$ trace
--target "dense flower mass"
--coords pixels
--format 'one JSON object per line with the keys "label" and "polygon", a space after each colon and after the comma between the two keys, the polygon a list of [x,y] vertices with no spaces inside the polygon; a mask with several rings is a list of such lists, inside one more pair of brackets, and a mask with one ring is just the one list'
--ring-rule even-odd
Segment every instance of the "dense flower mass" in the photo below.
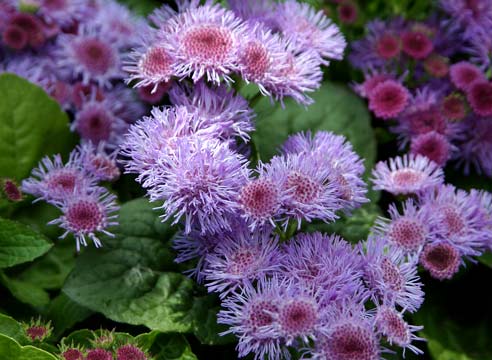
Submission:
{"label": "dense flower mass", "polygon": [[[0,3],[0,72],[15,73],[42,88],[70,118],[64,129],[80,140],[69,153],[39,155],[28,178],[0,177],[0,215],[23,213],[24,200],[48,202],[59,214],[47,224],[57,226],[59,239],[74,239],[81,259],[103,253],[82,268],[90,273],[94,264],[111,265],[110,272],[87,276],[91,286],[109,286],[101,295],[94,292],[83,306],[124,322],[121,303],[130,308],[135,324],[155,327],[163,312],[171,333],[153,332],[129,341],[130,335],[99,330],[82,344],[63,341],[56,356],[63,360],[152,360],[151,349],[168,356],[160,341],[184,344],[184,358],[195,344],[177,332],[192,332],[204,343],[217,341],[209,330],[215,319],[225,329],[219,335],[235,336],[237,356],[258,360],[303,359],[350,360],[382,360],[389,352],[404,358],[406,352],[423,355],[421,326],[409,322],[424,304],[424,281],[449,281],[467,264],[492,249],[492,194],[484,190],[457,188],[453,169],[444,167],[453,162],[460,171],[492,177],[492,83],[490,78],[492,11],[489,1],[440,0],[438,13],[420,22],[401,17],[367,22],[364,37],[350,44],[349,64],[363,72],[364,80],[351,86],[361,99],[321,104],[319,113],[305,117],[300,110],[312,111],[310,94],[321,87],[329,62],[343,59],[347,42],[326,8],[316,8],[304,1],[244,0],[180,0],[154,10],[146,19],[138,18],[114,0],[10,0]],[[354,0],[333,0],[332,9],[344,29],[364,21],[363,8]],[[16,290],[23,281],[24,268],[0,273],[3,286],[37,308],[52,309]],[[144,196],[153,206],[144,213],[129,214],[124,204],[118,220],[119,203]],[[25,332],[34,344],[51,336],[48,328],[36,323]],[[83,295],[85,275],[76,286],[63,288],[63,297]],[[269,123],[273,109],[286,112],[281,121]],[[108,245],[106,250],[82,251],[91,242],[96,249]],[[79,261],[69,278],[78,278]],[[364,143],[369,137],[377,138],[379,143]],[[11,274],[23,279],[8,283]],[[107,309],[118,305],[118,315]],[[326,129],[339,129],[345,136]],[[262,138],[265,128],[272,131]]]}

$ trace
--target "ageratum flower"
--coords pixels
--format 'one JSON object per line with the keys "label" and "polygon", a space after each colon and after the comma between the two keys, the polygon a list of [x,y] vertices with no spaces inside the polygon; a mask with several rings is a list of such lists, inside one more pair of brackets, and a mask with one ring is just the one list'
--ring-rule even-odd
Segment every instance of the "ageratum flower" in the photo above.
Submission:
{"label": "ageratum flower", "polygon": [[400,214],[395,204],[390,205],[388,211],[390,215],[390,219],[379,218],[376,220],[375,229],[377,233],[387,238],[390,243],[407,253],[416,253],[420,252],[425,243],[432,240],[436,237],[434,225],[435,219],[432,213],[429,213],[427,208],[418,208],[412,199],[408,199],[403,205],[403,213]]}
{"label": "ageratum flower", "polygon": [[457,89],[466,91],[470,86],[474,82],[478,80],[481,81],[485,80],[485,76],[481,70],[473,64],[465,61],[455,63],[450,66],[450,78],[453,84]]}
{"label": "ageratum flower", "polygon": [[461,28],[464,33],[465,37],[469,38],[475,31],[482,30],[488,31],[492,26],[492,3],[487,0],[476,0],[472,1],[464,0],[441,0],[440,4],[443,10],[449,14],[451,20],[455,26]]}
{"label": "ageratum flower", "polygon": [[484,231],[486,231],[487,221],[481,209],[481,203],[477,201],[476,197],[471,195],[463,190],[457,189],[451,185],[441,185],[433,191],[429,191],[422,196],[420,200],[421,208],[434,219],[436,232],[439,238],[448,241],[460,250],[461,255],[466,256],[472,256],[479,255],[483,246]]}
{"label": "ageratum flower", "polygon": [[457,273],[462,262],[460,252],[458,248],[454,246],[449,242],[445,241],[440,241],[427,244],[420,255],[420,263],[430,274],[434,278],[439,280],[450,279]]}
{"label": "ageratum flower", "polygon": [[75,151],[70,154],[69,160],[64,164],[60,155],[55,155],[51,158],[47,156],[42,159],[38,165],[38,167],[33,169],[30,178],[23,180],[22,185],[22,191],[37,197],[35,201],[42,200],[50,202],[60,201],[86,191],[94,185],[94,179],[84,172],[80,159],[80,155]]}
{"label": "ageratum flower", "polygon": [[85,359],[88,360],[112,360],[113,356],[111,352],[107,350],[99,348],[97,349],[92,349],[88,351]]}
{"label": "ageratum flower", "polygon": [[189,233],[194,225],[199,226],[203,234],[207,232],[214,233],[224,230],[230,230],[229,218],[238,211],[238,194],[240,190],[249,179],[249,172],[246,159],[230,149],[229,144],[215,140],[204,140],[197,138],[177,139],[174,148],[169,149],[170,156],[161,157],[158,161],[155,177],[150,183],[151,187],[147,190],[151,201],[164,201],[163,205],[158,208],[164,209],[163,222],[174,217],[174,223],[184,219],[185,232]]}
{"label": "ageratum flower", "polygon": [[371,297],[375,303],[382,303],[389,302],[394,303],[407,310],[413,312],[419,309],[424,300],[423,286],[417,273],[417,260],[413,257],[407,258],[403,251],[393,246],[384,238],[370,235],[361,248],[365,258],[364,280],[371,293]]}
{"label": "ageratum flower", "polygon": [[469,87],[466,92],[468,102],[476,114],[483,117],[487,117],[492,116],[492,83],[484,80],[485,81],[474,81]]}
{"label": "ageratum flower", "polygon": [[205,3],[207,4],[194,8],[189,8],[180,14],[169,19],[166,23],[166,27],[160,31],[158,45],[164,48],[175,57],[174,71],[178,77],[191,77],[194,83],[203,78],[214,83],[220,83],[221,78],[228,82],[232,81],[229,75],[237,70],[237,64],[239,44],[245,41],[249,36],[246,30],[246,24],[236,17],[233,12],[225,9],[218,4]]}
{"label": "ageratum flower", "polygon": [[368,94],[369,104],[369,109],[373,111],[376,116],[383,119],[389,119],[394,118],[402,112],[406,107],[408,103],[410,95],[408,90],[399,82],[395,80],[385,80],[376,85],[372,91]]}
{"label": "ageratum flower", "polygon": [[37,2],[38,7],[37,13],[46,23],[55,25],[64,28],[69,27],[78,21],[82,21],[91,11],[90,6],[86,1],[80,0],[65,0],[61,1],[41,0]]}
{"label": "ageratum flower", "polygon": [[300,133],[290,136],[282,146],[281,151],[286,156],[293,154],[313,153],[308,156],[316,156],[318,160],[323,161],[322,168],[327,168],[331,169],[330,179],[329,179],[336,191],[337,200],[345,211],[355,208],[368,201],[365,195],[367,191],[366,184],[362,179],[362,175],[365,170],[362,159],[356,154],[351,145],[344,136],[324,131],[319,131],[312,135],[311,132],[304,133]]}
{"label": "ageratum flower", "polygon": [[191,113],[195,113],[197,117],[201,119],[200,124],[200,129],[212,128],[216,129],[217,136],[227,140],[236,136],[240,137],[245,141],[249,141],[250,134],[254,129],[253,119],[255,115],[245,99],[238,94],[228,90],[227,86],[218,86],[210,89],[205,82],[200,81],[191,88],[186,86],[175,85],[169,92],[170,99],[173,104],[177,106],[185,106]]}
{"label": "ageratum flower", "polygon": [[402,51],[413,59],[422,60],[426,58],[431,54],[434,49],[434,46],[431,39],[429,37],[425,32],[417,30],[403,32],[401,36],[402,44]]}
{"label": "ageratum flower", "polygon": [[389,159],[388,163],[382,161],[377,163],[372,173],[372,181],[376,190],[385,190],[395,195],[404,194],[409,194],[418,193],[437,186],[443,183],[444,179],[444,175],[442,169],[436,164],[425,157],[420,155],[406,155]]}
{"label": "ageratum flower", "polygon": [[300,234],[281,247],[286,256],[282,256],[280,273],[295,283],[317,290],[327,301],[332,302],[349,297],[353,297],[362,286],[361,280],[362,270],[362,259],[359,253],[353,249],[345,240],[335,234],[330,236],[316,232],[311,234]]}
{"label": "ageratum flower", "polygon": [[279,30],[279,21],[277,17],[276,4],[270,0],[227,0],[228,4],[231,10],[239,17],[246,21],[251,25],[259,23],[274,33]]}
{"label": "ageratum flower", "polygon": [[150,358],[145,354],[146,353],[136,346],[132,344],[125,344],[127,345],[120,346],[116,351],[117,360],[150,360]]}
{"label": "ageratum flower", "polygon": [[114,213],[120,208],[115,203],[116,197],[108,192],[103,188],[94,188],[89,192],[78,194],[54,203],[61,209],[63,214],[58,218],[49,222],[48,225],[58,225],[66,231],[59,237],[63,240],[69,233],[73,234],[76,240],[76,245],[77,251],[80,251],[80,245],[87,246],[87,238],[93,241],[95,247],[101,247],[102,243],[98,237],[97,233],[102,233],[110,237],[115,236],[107,230],[107,228],[119,224],[114,220],[118,217]]}
{"label": "ageratum flower", "polygon": [[281,254],[277,246],[277,239],[271,237],[271,228],[262,229],[251,231],[245,223],[234,224],[234,231],[223,236],[220,236],[220,242],[206,258],[206,265],[204,273],[206,283],[205,284],[209,292],[218,292],[221,298],[227,296],[230,292],[247,283],[253,283],[254,281],[276,272],[280,266]]}
{"label": "ageratum flower", "polygon": [[479,174],[483,174],[492,178],[492,124],[489,118],[480,118],[473,116],[465,120],[464,124],[465,128],[465,136],[458,146],[460,154],[459,164],[463,166],[465,174],[469,174],[471,169],[474,168]]}
{"label": "ageratum flower", "polygon": [[330,166],[324,166],[324,162],[321,157],[313,153],[305,153],[303,154],[291,154],[284,156],[276,156],[267,164],[264,167],[265,176],[277,182],[281,188],[281,191],[286,193],[286,198],[283,204],[285,214],[289,217],[296,219],[300,228],[302,220],[309,222],[315,219],[319,219],[325,222],[333,222],[338,217],[334,214],[340,207],[337,197],[338,191],[335,184],[330,181],[330,177],[333,171]]}
{"label": "ageratum flower", "polygon": [[456,149],[445,136],[433,131],[428,133],[422,134],[412,138],[410,151],[414,156],[419,154],[426,157],[442,168],[451,157],[451,153]]}
{"label": "ageratum flower", "polygon": [[299,51],[313,51],[317,53],[322,63],[328,65],[328,59],[342,59],[344,50],[346,46],[346,42],[338,27],[321,11],[317,11],[308,4],[299,2],[292,0],[288,0],[277,5],[277,9],[278,23],[283,36],[292,40]]}
{"label": "ageratum flower", "polygon": [[154,107],[151,111],[151,115],[146,117],[131,126],[121,146],[121,154],[128,157],[124,162],[125,168],[128,173],[133,173],[138,174],[137,180],[146,188],[153,186],[159,159],[168,156],[171,150],[176,147],[175,143],[177,139],[195,136],[210,138],[214,136],[214,129],[202,130],[201,125],[201,120],[196,113],[189,112],[187,108],[183,106],[167,107],[162,108]]}
{"label": "ageratum flower", "polygon": [[84,84],[91,82],[97,83],[100,86],[111,87],[111,81],[117,79],[121,79],[123,75],[120,62],[120,55],[117,49],[110,39],[106,38],[104,34],[95,28],[83,26],[76,35],[64,33],[58,37],[58,49],[56,55],[57,61],[61,74],[68,78],[75,79],[81,78]]}
{"label": "ageratum flower", "polygon": [[363,304],[353,301],[348,300],[343,306],[333,306],[326,311],[327,321],[327,333],[318,335],[315,341],[314,357],[322,359],[346,359],[377,360],[381,359],[381,351],[378,337],[373,324],[373,320],[364,309]]}
{"label": "ageratum flower", "polygon": [[266,357],[269,359],[289,359],[290,355],[287,349],[283,346],[284,340],[276,334],[271,332],[271,328],[276,325],[280,308],[283,301],[283,293],[287,284],[275,277],[268,279],[260,279],[255,287],[250,284],[246,284],[241,290],[234,293],[222,301],[222,308],[218,314],[218,323],[229,325],[229,329],[220,335],[232,334],[236,335],[239,340],[237,347],[239,357],[244,357],[252,353],[255,360],[260,360]]}
{"label": "ageratum flower", "polygon": [[119,103],[110,99],[105,99],[101,101],[97,100],[94,92],[90,98],[84,101],[80,109],[75,116],[75,120],[71,125],[71,130],[75,131],[79,134],[83,141],[91,142],[94,144],[105,143],[108,149],[113,149],[119,145],[123,140],[123,136],[128,127],[127,123],[116,114]]}
{"label": "ageratum flower", "polygon": [[117,151],[113,151],[112,153],[108,154],[104,151],[105,145],[104,143],[99,143],[96,147],[90,142],[81,145],[76,149],[80,154],[81,163],[84,170],[99,181],[114,181],[118,179],[120,175],[120,171],[116,163]]}
{"label": "ageratum flower", "polygon": [[396,345],[399,347],[403,348],[403,358],[405,355],[405,350],[407,349],[418,355],[424,354],[422,350],[413,345],[413,341],[425,341],[425,339],[419,337],[414,333],[422,330],[424,326],[416,326],[408,324],[403,318],[403,312],[398,312],[392,307],[385,305],[377,307],[377,311],[375,317],[375,322],[377,330],[385,337],[390,345]]}
{"label": "ageratum flower", "polygon": [[135,87],[141,87],[152,86],[152,93],[155,92],[160,83],[170,81],[175,74],[173,67],[175,61],[171,51],[167,49],[159,43],[156,29],[146,29],[140,38],[138,46],[134,48],[127,59],[124,64],[123,70],[127,72],[130,76],[126,79],[126,83],[131,84]]}

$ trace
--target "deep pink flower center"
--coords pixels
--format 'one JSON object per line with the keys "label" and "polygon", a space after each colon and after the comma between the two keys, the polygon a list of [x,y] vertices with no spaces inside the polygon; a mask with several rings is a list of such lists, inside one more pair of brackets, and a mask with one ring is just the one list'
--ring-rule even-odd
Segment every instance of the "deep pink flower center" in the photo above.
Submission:
{"label": "deep pink flower center", "polygon": [[143,56],[140,63],[140,67],[144,75],[151,77],[152,76],[169,76],[171,72],[172,59],[165,49],[158,47],[153,47]]}
{"label": "deep pink flower center", "polygon": [[117,350],[117,360],[146,360],[147,358],[144,352],[142,351],[138,348],[134,346],[129,344],[130,345],[125,345],[121,347]]}
{"label": "deep pink flower center", "polygon": [[390,238],[396,243],[404,248],[408,250],[417,250],[420,246],[424,245],[426,239],[425,232],[423,225],[415,220],[407,218],[400,218],[393,221],[389,233]]}
{"label": "deep pink flower center", "polygon": [[84,138],[92,141],[96,143],[109,140],[112,129],[113,118],[111,114],[101,107],[89,107],[79,113],[79,119],[77,125],[77,129],[80,135]]}
{"label": "deep pink flower center", "polygon": [[443,217],[443,221],[446,227],[447,235],[457,235],[462,234],[465,230],[465,224],[462,217],[459,212],[455,207],[451,206],[445,206],[440,209],[440,211]]}
{"label": "deep pink flower center", "polygon": [[230,272],[236,275],[240,275],[246,272],[251,269],[251,265],[254,263],[257,258],[257,252],[253,251],[253,249],[241,249],[232,255],[230,259],[229,272]]}
{"label": "deep pink flower center", "polygon": [[284,331],[288,334],[292,336],[310,331],[314,329],[317,319],[317,308],[313,303],[299,299],[296,299],[291,301],[281,309],[279,320]]}
{"label": "deep pink flower center", "polygon": [[241,192],[241,197],[244,208],[254,217],[265,217],[273,214],[279,203],[279,195],[277,187],[271,182],[267,180],[257,180],[246,185]]}
{"label": "deep pink flower center", "polygon": [[293,189],[293,198],[297,201],[303,203],[309,203],[319,196],[319,194],[321,191],[321,186],[315,181],[311,178],[305,175],[298,172],[292,172],[287,179],[286,187],[289,189]]}
{"label": "deep pink flower center", "polygon": [[397,37],[390,34],[384,34],[377,42],[376,46],[376,50],[379,55],[384,59],[388,59],[396,57],[400,51],[400,43]]}
{"label": "deep pink flower center", "polygon": [[82,352],[80,350],[76,349],[68,349],[62,353],[62,356],[64,360],[83,360],[84,357]]}
{"label": "deep pink flower center", "polygon": [[432,109],[419,112],[410,117],[410,126],[412,133],[417,134],[424,134],[433,131],[443,134],[446,132],[446,122],[444,118],[438,109]]}
{"label": "deep pink flower center", "polygon": [[114,65],[116,60],[116,56],[113,50],[109,44],[96,38],[85,38],[73,44],[74,53],[81,65],[89,72],[94,75],[99,75],[106,74]]}
{"label": "deep pink flower center", "polygon": [[275,313],[279,310],[276,305],[270,302],[265,300],[261,300],[256,302],[252,304],[249,310],[249,314],[248,321],[251,327],[255,330],[259,327],[266,326],[273,322],[273,318],[271,313]]}
{"label": "deep pink flower center", "polygon": [[403,169],[394,171],[391,176],[394,183],[400,187],[413,186],[419,183],[423,180],[424,176],[422,172],[406,168],[408,169]]}
{"label": "deep pink flower center", "polygon": [[424,253],[425,262],[432,265],[435,270],[442,271],[453,267],[459,257],[459,255],[455,249],[451,245],[447,244],[439,244],[434,246]]}
{"label": "deep pink flower center", "polygon": [[466,115],[464,102],[460,97],[456,96],[449,96],[443,100],[442,107],[443,113],[446,118],[450,120],[462,120]]}
{"label": "deep pink flower center", "polygon": [[211,25],[202,25],[191,30],[186,33],[183,38],[183,43],[186,55],[194,61],[210,65],[222,61],[231,53],[233,41],[230,32],[224,28]]}
{"label": "deep pink flower center", "polygon": [[62,170],[52,175],[48,180],[47,186],[50,190],[54,191],[59,190],[68,192],[72,192],[76,185],[78,179],[77,175],[73,172],[68,170]]}
{"label": "deep pink flower center", "polygon": [[351,360],[355,359],[362,360],[370,360],[375,358],[377,352],[374,348],[372,336],[368,331],[358,326],[351,324],[344,324],[337,327],[331,336],[328,344],[330,351],[330,355],[333,355],[335,359],[344,360]]}
{"label": "deep pink flower center", "polygon": [[44,326],[30,326],[26,331],[27,334],[30,339],[34,341],[35,340],[42,340],[48,333],[48,329]]}
{"label": "deep pink flower center", "polygon": [[268,53],[265,48],[261,43],[257,42],[250,42],[247,46],[241,58],[241,62],[245,67],[247,71],[247,75],[257,78],[260,78],[265,75],[270,65]]}
{"label": "deep pink flower center", "polygon": [[404,284],[404,280],[398,268],[391,260],[387,258],[383,258],[380,265],[381,270],[384,283],[388,286],[394,291],[399,291],[403,290]]}
{"label": "deep pink flower center", "polygon": [[93,232],[103,225],[105,218],[103,212],[102,212],[98,203],[94,201],[86,200],[81,200],[70,205],[66,213],[66,219],[68,223],[73,230],[77,232]]}

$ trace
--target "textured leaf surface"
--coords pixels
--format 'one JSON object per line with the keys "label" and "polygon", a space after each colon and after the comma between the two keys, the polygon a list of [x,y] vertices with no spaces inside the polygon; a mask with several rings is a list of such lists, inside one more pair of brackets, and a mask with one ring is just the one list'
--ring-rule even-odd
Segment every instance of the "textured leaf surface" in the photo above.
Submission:
{"label": "textured leaf surface", "polygon": [[17,342],[13,339],[5,335],[0,334],[0,351],[1,359],[10,360],[58,360],[55,356],[43,350],[30,345],[26,346],[22,346]]}
{"label": "textured leaf surface", "polygon": [[62,153],[73,145],[73,136],[68,127],[68,117],[55,100],[50,97],[39,87],[13,74],[1,74],[0,80],[0,175],[21,180],[27,176],[43,155],[55,153]]}
{"label": "textured leaf surface", "polygon": [[52,243],[43,235],[33,230],[28,226],[9,220],[0,218],[0,268],[8,267],[29,261],[30,261],[44,254],[52,247]]}

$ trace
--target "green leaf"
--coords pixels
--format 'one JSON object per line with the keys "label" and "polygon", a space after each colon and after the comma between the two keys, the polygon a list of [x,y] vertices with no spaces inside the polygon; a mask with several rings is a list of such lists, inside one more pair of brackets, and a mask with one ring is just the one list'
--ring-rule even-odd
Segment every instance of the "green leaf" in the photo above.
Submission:
{"label": "green leaf", "polygon": [[13,74],[1,74],[0,80],[0,175],[20,180],[28,176],[31,170],[44,154],[63,153],[73,145],[73,136],[69,129],[68,117],[55,100],[50,97],[39,87]]}
{"label": "green leaf", "polygon": [[5,335],[0,334],[0,354],[2,357],[2,359],[9,360],[58,360],[55,356],[43,350],[30,345],[25,346],[21,346],[18,342],[11,338]]}
{"label": "green leaf", "polygon": [[25,330],[20,323],[11,317],[0,313],[0,333],[9,337],[15,340],[21,344],[26,344],[29,342],[25,334]]}
{"label": "green leaf", "polygon": [[53,335],[56,338],[62,335],[66,330],[71,328],[79,322],[84,320],[92,314],[92,311],[86,308],[81,306],[73,301],[64,294],[63,293],[58,296],[50,303],[46,317],[51,320],[54,328]]}
{"label": "green leaf", "polygon": [[327,130],[346,136],[353,146],[355,150],[365,161],[366,169],[372,169],[376,158],[376,146],[375,137],[370,122],[370,115],[364,102],[344,85],[329,83],[324,83],[321,88],[312,95],[314,103],[306,108],[289,99],[285,101],[285,109],[278,104],[272,107],[268,98],[262,99],[255,108],[257,113],[256,126],[257,130],[252,137],[263,161],[269,160],[277,151],[290,134],[310,130],[314,132],[321,130]]}
{"label": "green leaf", "polygon": [[173,231],[169,226],[161,223],[151,204],[146,199],[137,199],[123,205],[120,211],[119,221],[120,225],[113,230],[116,236],[112,239],[108,238],[103,240],[104,247],[100,249],[88,249],[77,259],[75,267],[62,289],[72,300],[87,308],[101,313],[112,320],[135,325],[144,325],[151,329],[163,332],[194,332],[207,343],[212,343],[216,337],[216,323],[215,314],[210,308],[217,305],[214,300],[195,299],[194,295],[197,290],[193,281],[179,273],[170,271],[178,269],[173,261],[174,257],[169,244]]}
{"label": "green leaf", "polygon": [[138,15],[145,16],[152,12],[155,9],[162,5],[162,3],[157,0],[117,0],[121,3],[127,6],[127,7]]}
{"label": "green leaf", "polygon": [[50,300],[49,294],[43,289],[35,284],[10,278],[4,273],[0,271],[0,281],[11,293],[15,298],[22,302],[34,306],[32,307],[41,308],[48,305]]}
{"label": "green leaf", "polygon": [[10,220],[0,218],[0,268],[8,267],[30,261],[44,254],[52,247],[52,243],[45,237],[41,234],[36,232],[27,226]]}
{"label": "green leaf", "polygon": [[483,264],[491,268],[492,268],[492,252],[488,251],[484,253],[479,257],[478,256],[478,261]]}
{"label": "green leaf", "polygon": [[367,238],[371,228],[378,216],[382,215],[380,208],[375,203],[367,203],[360,208],[353,211],[351,215],[343,215],[340,219],[333,223],[325,224],[327,223],[314,223],[306,225],[306,231],[310,232],[319,231],[329,233],[336,233],[340,235],[345,239],[353,243],[356,243]]}
{"label": "green leaf", "polygon": [[153,332],[139,335],[135,339],[138,345],[142,348],[150,352],[155,360],[196,360],[197,358],[193,353],[188,342],[184,336],[177,334],[167,334],[156,331],[151,331]]}

